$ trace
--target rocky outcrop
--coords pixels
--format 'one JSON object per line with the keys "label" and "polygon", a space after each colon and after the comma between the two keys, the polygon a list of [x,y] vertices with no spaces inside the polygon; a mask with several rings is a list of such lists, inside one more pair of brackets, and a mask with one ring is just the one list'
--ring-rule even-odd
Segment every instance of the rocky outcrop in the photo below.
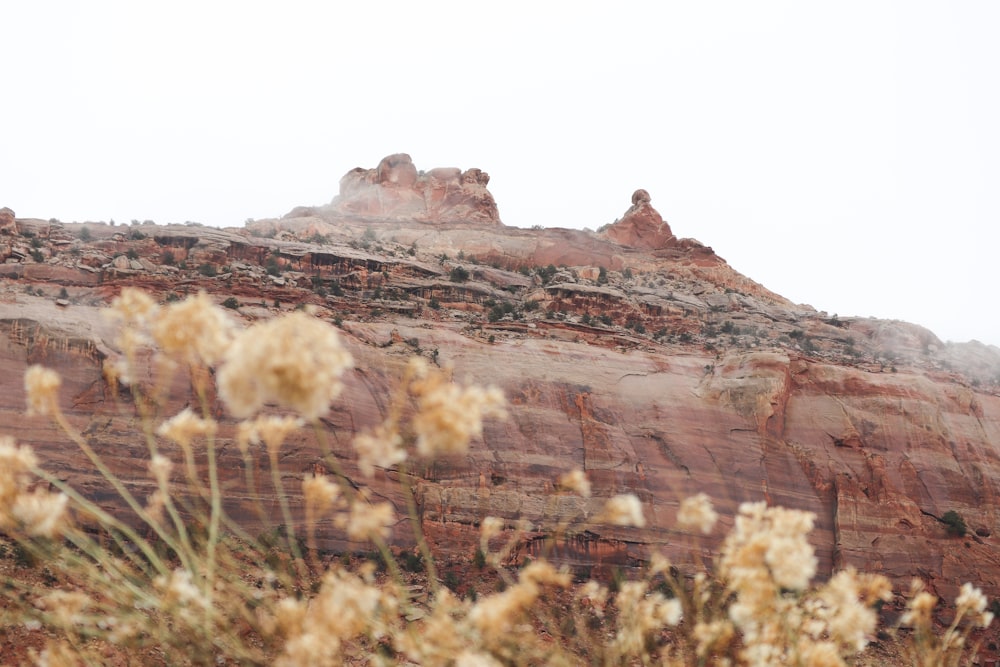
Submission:
{"label": "rocky outcrop", "polygon": [[[570,230],[525,230],[475,222],[351,217],[320,206],[237,230],[147,225],[122,229],[88,222],[85,241],[80,226],[65,224],[60,234],[12,254],[0,285],[0,374],[17,379],[32,362],[53,366],[64,375],[63,407],[112,467],[137,488],[149,482],[135,472],[134,415],[124,408],[129,397],[105,381],[101,364],[116,351],[98,311],[125,285],[141,285],[165,301],[204,289],[219,303],[235,298],[234,316],[250,323],[310,303],[321,318],[338,323],[357,364],[325,425],[347,475],[357,475],[349,436],[377,423],[410,355],[455,368],[455,377],[499,385],[511,401],[510,420],[490,421],[466,457],[418,463],[412,471],[421,518],[437,549],[459,560],[474,553],[478,523],[485,515],[530,519],[538,528],[519,545],[518,555],[532,555],[549,526],[594,516],[607,496],[631,491],[641,498],[649,524],[641,531],[593,525],[558,547],[561,559],[579,566],[635,566],[657,547],[680,562],[695,548],[708,559],[741,502],[759,500],[812,511],[819,517],[814,537],[824,574],[846,565],[888,573],[900,590],[916,575],[946,598],[965,580],[976,581],[991,597],[1000,594],[1000,350],[993,346],[944,344],[927,329],[897,321],[826,316],[767,292],[698,244],[677,242],[639,194],[633,215],[602,235]],[[112,509],[116,497],[44,419],[24,417],[20,381],[0,393],[2,430],[39,449],[48,467]],[[351,177],[405,198],[417,188],[449,190],[466,177],[485,188],[477,173],[437,170],[422,175],[401,157]],[[679,500],[700,490],[712,495],[723,518],[720,531],[706,539],[678,532],[673,522]],[[304,435],[288,445],[281,463],[290,475],[322,467],[319,444]],[[235,489],[243,474],[231,421],[220,430],[221,469]],[[554,492],[554,479],[572,467],[585,469],[595,489],[591,500]],[[251,498],[233,493],[226,508],[252,532],[263,529]],[[377,471],[373,491],[406,511],[395,469]],[[952,536],[941,519],[947,511],[959,512],[970,529],[965,537]],[[330,550],[357,548],[331,531],[322,537]],[[179,378],[174,412],[182,409],[187,385]],[[29,256],[34,248],[46,253],[41,264]]]}
{"label": "rocky outcrop", "polygon": [[7,207],[0,208],[0,234],[12,235],[17,233],[14,211]]}
{"label": "rocky outcrop", "polygon": [[622,217],[602,232],[606,237],[621,245],[649,251],[658,250],[676,246],[677,242],[669,226],[652,206],[649,193],[642,188],[633,193],[631,206]]}
{"label": "rocky outcrop", "polygon": [[384,158],[375,169],[354,168],[340,180],[340,192],[330,204],[330,211],[337,214],[379,219],[400,219],[433,222],[448,222],[469,221],[499,224],[500,220],[496,203],[488,189],[489,175],[475,167],[463,172],[456,168],[438,168],[419,173],[408,154],[396,154]]}

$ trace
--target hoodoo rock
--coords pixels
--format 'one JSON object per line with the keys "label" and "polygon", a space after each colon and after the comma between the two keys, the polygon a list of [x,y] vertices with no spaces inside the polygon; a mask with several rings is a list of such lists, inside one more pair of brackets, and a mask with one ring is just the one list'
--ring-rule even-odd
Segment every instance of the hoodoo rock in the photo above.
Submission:
{"label": "hoodoo rock", "polygon": [[658,250],[676,245],[677,241],[669,226],[652,206],[649,193],[643,189],[637,189],[632,196],[632,204],[622,217],[603,232],[608,238],[621,245],[644,250]]}
{"label": "hoodoo rock", "polygon": [[475,167],[464,172],[456,168],[438,168],[425,172],[418,172],[409,155],[400,153],[385,157],[375,169],[354,168],[340,180],[340,193],[330,204],[331,212],[347,215],[380,219],[393,219],[435,222],[453,222],[464,221],[500,223],[497,206],[487,187],[489,175]]}
{"label": "hoodoo rock", "polygon": [[16,224],[14,211],[7,207],[0,208],[0,234],[16,234]]}
{"label": "hoodoo rock", "polygon": [[[917,325],[870,318],[832,317],[770,293],[694,242],[678,241],[640,189],[624,218],[602,233],[564,229],[524,229],[499,225],[486,174],[476,169],[415,171],[409,156],[395,154],[375,168],[349,171],[333,205],[298,209],[292,215],[228,230],[180,226],[119,229],[94,223],[62,225],[58,237],[8,237],[11,256],[0,268],[0,375],[11,380],[0,394],[0,432],[34,447],[50,470],[113,509],[115,494],[43,417],[25,418],[21,377],[29,364],[41,363],[62,373],[61,405],[115,471],[138,487],[134,414],[122,408],[120,389],[109,385],[102,367],[117,355],[114,336],[97,312],[125,286],[140,285],[164,304],[204,289],[217,303],[236,302],[231,315],[249,325],[309,304],[314,315],[338,326],[356,365],[344,378],[345,392],[324,420],[344,474],[366,485],[351,447],[352,434],[377,426],[411,355],[454,369],[455,378],[500,386],[510,402],[509,420],[488,422],[466,455],[410,465],[418,513],[433,546],[446,556],[468,558],[478,543],[478,526],[485,516],[530,520],[537,530],[522,537],[512,557],[533,556],[548,528],[598,515],[607,498],[631,492],[640,498],[648,525],[641,529],[590,524],[556,552],[571,567],[601,569],[641,565],[655,547],[680,564],[693,553],[709,561],[742,502],[761,500],[816,513],[815,544],[823,577],[844,566],[886,573],[900,592],[919,576],[936,595],[952,599],[963,581],[974,581],[992,598],[1000,592],[1000,349],[989,345],[945,343]],[[682,498],[703,491],[711,495],[722,518],[718,531],[706,537],[677,530],[675,513]],[[244,475],[233,420],[223,420],[218,439],[224,488],[236,487]],[[282,469],[294,476],[323,466],[322,449],[305,434],[283,453]],[[405,516],[408,500],[399,488],[399,470],[377,469],[371,491]],[[225,509],[253,535],[263,530],[253,497],[233,493]],[[555,479],[573,467],[584,470],[594,489],[591,499],[553,492]],[[320,536],[326,549],[360,549],[331,528]],[[951,511],[961,515],[969,532],[957,536],[942,519]],[[288,485],[294,512],[303,508],[297,485]],[[181,392],[163,414],[180,412],[187,397]],[[400,529],[392,538],[406,547],[410,532]],[[35,248],[47,256],[43,264],[32,260]],[[45,221],[18,220],[25,230]]]}

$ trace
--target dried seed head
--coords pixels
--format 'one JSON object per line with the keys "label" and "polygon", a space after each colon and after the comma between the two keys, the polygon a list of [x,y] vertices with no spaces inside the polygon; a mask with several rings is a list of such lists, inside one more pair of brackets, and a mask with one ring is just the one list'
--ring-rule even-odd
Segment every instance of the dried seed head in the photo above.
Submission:
{"label": "dried seed head", "polygon": [[163,353],[184,363],[211,366],[219,362],[233,339],[234,325],[224,310],[215,305],[204,291],[183,300],[163,307],[152,326],[152,336]]}
{"label": "dried seed head", "polygon": [[689,497],[682,501],[677,517],[678,526],[685,529],[697,530],[706,535],[711,532],[718,518],[710,499],[705,493],[699,493],[694,496]]}
{"label": "dried seed head", "polygon": [[559,486],[566,490],[574,492],[585,498],[589,498],[592,490],[591,484],[583,470],[578,468],[562,475],[559,479]]}
{"label": "dried seed head", "polygon": [[339,395],[342,389],[340,378],[345,371],[353,367],[351,355],[342,346],[336,328],[304,312],[296,312],[273,320],[253,325],[238,335],[227,350],[218,375],[219,394],[231,413],[240,418],[250,417],[269,402],[293,410],[310,421],[328,413],[330,402]]}
{"label": "dried seed head", "polygon": [[399,434],[380,425],[373,433],[361,434],[355,437],[353,443],[355,449],[358,453],[358,464],[361,471],[365,476],[371,478],[374,474],[375,467],[389,468],[407,459],[407,451],[402,447],[403,441]]}
{"label": "dried seed head", "polygon": [[195,437],[213,437],[217,429],[217,423],[213,420],[199,417],[189,408],[185,408],[181,412],[161,424],[157,430],[157,434],[171,440],[185,448],[190,447]]}
{"label": "dried seed head", "polygon": [[598,515],[597,520],[606,523],[621,526],[631,526],[642,528],[647,524],[643,515],[641,501],[633,494],[622,494],[613,497],[608,500],[602,512]]}
{"label": "dried seed head", "polygon": [[34,414],[45,415],[53,413],[58,408],[58,391],[61,385],[61,377],[57,372],[39,365],[32,365],[27,370],[24,377],[24,385],[27,396],[27,412],[29,416]]}

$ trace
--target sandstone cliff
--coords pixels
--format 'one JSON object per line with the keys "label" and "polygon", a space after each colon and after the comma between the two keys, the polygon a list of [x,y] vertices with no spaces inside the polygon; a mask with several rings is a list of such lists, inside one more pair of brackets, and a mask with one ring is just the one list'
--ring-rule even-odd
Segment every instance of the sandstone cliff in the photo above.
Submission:
{"label": "sandstone cliff", "polygon": [[[344,397],[326,421],[347,470],[355,475],[349,435],[380,420],[391,388],[411,354],[454,367],[456,377],[499,384],[513,405],[509,421],[491,422],[466,458],[433,462],[414,471],[421,516],[438,549],[456,559],[472,555],[479,520],[488,515],[533,520],[540,535],[557,521],[594,515],[606,497],[627,491],[640,495],[649,524],[644,530],[593,528],[560,546],[559,557],[582,568],[640,564],[654,545],[681,561],[694,551],[707,559],[740,502],[760,499],[817,513],[815,540],[824,572],[847,565],[888,573],[903,590],[911,576],[924,577],[935,592],[950,598],[964,580],[977,581],[991,597],[1000,594],[1000,558],[996,553],[1000,483],[1000,349],[976,344],[945,345],[926,329],[900,322],[827,316],[786,300],[739,274],[704,245],[675,239],[643,191],[636,192],[629,215],[602,233],[558,229],[526,230],[501,226],[483,174],[450,170],[417,173],[407,156],[391,156],[374,170],[351,171],[333,204],[225,230],[188,226],[70,224],[13,218],[0,232],[0,360],[6,389],[0,393],[0,419],[5,432],[37,447],[54,470],[112,508],[113,497],[44,419],[24,418],[21,378],[28,363],[55,366],[66,377],[62,401],[74,420],[129,484],[148,484],[130,428],[134,419],[125,398],[102,379],[102,363],[116,352],[98,312],[124,285],[139,285],[165,300],[204,289],[219,301],[236,298],[234,315],[249,323],[308,302],[341,327],[357,363]],[[719,533],[704,540],[673,529],[679,500],[699,490],[711,494],[724,518]],[[311,470],[321,463],[316,443],[306,438],[286,447],[283,463],[290,474]],[[577,465],[589,473],[595,498],[552,494],[556,476]],[[223,469],[236,480],[242,473],[230,426],[223,434]],[[392,469],[377,473],[374,490],[403,507]],[[254,529],[251,499],[234,493],[227,500],[230,512]],[[950,509],[964,517],[970,532],[960,539],[940,520]],[[330,532],[326,546],[349,549]],[[536,546],[529,538],[518,553],[529,556]]]}

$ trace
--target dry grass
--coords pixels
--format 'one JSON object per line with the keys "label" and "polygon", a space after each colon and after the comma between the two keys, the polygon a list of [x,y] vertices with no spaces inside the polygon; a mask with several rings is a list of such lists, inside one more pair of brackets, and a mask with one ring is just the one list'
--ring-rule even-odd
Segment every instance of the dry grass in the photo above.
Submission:
{"label": "dry grass", "polygon": [[[129,518],[114,517],[48,471],[28,447],[0,439],[0,528],[6,536],[2,544],[2,629],[6,662],[23,659],[42,665],[115,664],[315,666],[349,664],[481,667],[500,665],[810,665],[882,664],[889,655],[913,665],[954,665],[976,653],[973,634],[993,621],[982,594],[970,584],[963,588],[951,627],[935,628],[930,617],[937,600],[915,583],[899,627],[887,630],[893,653],[886,653],[884,640],[873,652],[880,606],[895,595],[884,577],[847,570],[815,585],[816,558],[808,541],[814,515],[758,503],[744,504],[710,571],[682,571],[655,553],[641,577],[624,582],[574,581],[569,572],[542,558],[515,570],[503,565],[521,535],[518,527],[494,518],[482,522],[482,579],[494,592],[463,596],[461,582],[440,580],[412,501],[407,510],[417,549],[402,555],[388,549],[389,530],[398,520],[393,506],[344,481],[337,459],[326,451],[330,475],[301,479],[305,510],[300,516],[290,508],[279,457],[284,441],[298,429],[315,429],[341,390],[340,376],[354,363],[332,326],[302,311],[241,330],[203,295],[161,308],[140,291],[126,289],[108,312],[119,329],[119,357],[108,363],[109,380],[131,384],[139,377],[137,360],[152,353],[157,376],[134,407],[141,420],[135,436],[148,452],[149,478],[157,490],[146,499],[134,496],[60,410],[58,374],[33,366],[25,377],[29,411],[50,416],[117,493]],[[504,398],[494,389],[460,385],[418,360],[409,365],[382,425],[354,440],[362,472],[464,451],[481,430],[483,417],[503,417]],[[236,416],[250,493],[261,476],[270,476],[284,528],[253,537],[223,511],[212,400],[216,390],[230,415]],[[319,520],[332,520],[351,540],[368,542],[377,558],[331,558],[318,552],[313,529]],[[156,392],[177,372],[190,374],[193,407],[164,420],[153,417],[168,398]],[[639,527],[645,523],[641,501],[626,493],[610,499],[593,522]],[[711,533],[718,519],[709,498],[700,494],[683,501],[677,522],[685,530]],[[592,490],[584,472],[576,470],[557,480],[559,491],[588,496]],[[589,525],[560,525],[552,540],[584,530]],[[165,441],[177,445],[178,461],[163,455]],[[266,451],[267,469],[256,469],[257,448]]]}

